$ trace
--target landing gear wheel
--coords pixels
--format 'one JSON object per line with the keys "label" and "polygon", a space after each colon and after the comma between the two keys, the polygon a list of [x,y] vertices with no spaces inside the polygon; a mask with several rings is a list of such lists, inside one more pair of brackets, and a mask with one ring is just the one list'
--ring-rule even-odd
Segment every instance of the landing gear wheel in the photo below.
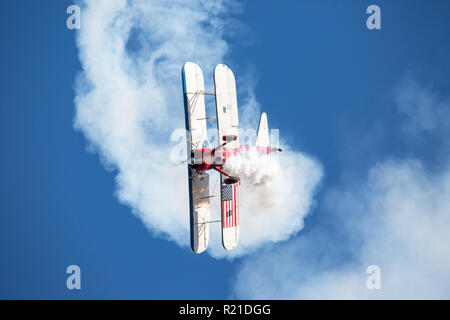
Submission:
{"label": "landing gear wheel", "polygon": [[225,179],[224,182],[226,184],[234,184],[239,182],[239,178],[237,177],[229,177]]}

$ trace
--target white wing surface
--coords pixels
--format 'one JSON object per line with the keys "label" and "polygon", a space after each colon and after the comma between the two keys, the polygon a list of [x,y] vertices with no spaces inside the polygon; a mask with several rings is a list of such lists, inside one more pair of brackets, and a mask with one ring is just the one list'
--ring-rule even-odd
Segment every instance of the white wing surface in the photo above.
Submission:
{"label": "white wing surface", "polygon": [[[185,120],[187,132],[187,143],[188,159],[191,159],[193,151],[202,148],[207,140],[207,135],[206,116],[204,98],[204,80],[202,71],[199,66],[188,61],[184,66],[182,71],[182,75],[185,109]],[[189,178],[190,218],[191,247],[195,254],[203,251],[207,249],[209,238],[210,203],[209,198],[209,174],[202,172],[198,172],[189,164],[188,174]]]}
{"label": "white wing surface", "polygon": [[[224,64],[220,64],[215,67],[214,74],[216,109],[219,139],[219,143],[223,145],[225,136],[234,136],[238,139],[228,142],[223,148],[225,152],[239,148],[239,144],[238,131],[239,127],[237,99],[235,77],[231,69]],[[222,242],[225,249],[228,250],[235,248],[237,244],[239,236],[239,198],[238,194],[239,188],[239,183],[231,184],[225,184],[223,174],[221,177],[221,198]]]}
{"label": "white wing surface", "polygon": [[[223,64],[220,64],[215,67],[214,74],[216,108],[218,129],[220,145],[224,142],[223,137],[231,135],[238,136],[238,130],[239,124],[235,77],[231,69],[227,66]],[[236,140],[229,143],[225,146],[224,150],[239,148],[239,139]]]}

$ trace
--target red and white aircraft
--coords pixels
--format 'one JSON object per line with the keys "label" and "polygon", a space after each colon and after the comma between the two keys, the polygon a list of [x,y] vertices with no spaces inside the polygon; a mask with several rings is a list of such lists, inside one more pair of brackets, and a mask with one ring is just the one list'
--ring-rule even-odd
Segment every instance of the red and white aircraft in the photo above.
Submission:
{"label": "red and white aircraft", "polygon": [[[238,112],[235,77],[231,69],[223,64],[217,65],[214,70],[215,93],[205,92],[203,73],[199,66],[194,63],[186,62],[182,70],[182,78],[183,84],[187,138],[190,209],[190,221],[191,247],[194,253],[200,253],[207,249],[209,238],[209,223],[217,221],[210,221],[210,199],[216,196],[210,195],[208,170],[214,170],[220,173],[220,190],[222,235],[222,242],[225,249],[229,250],[236,247],[239,236],[239,192],[240,178],[224,171],[224,165],[230,157],[250,148],[239,144],[238,127]],[[207,121],[205,106],[204,95],[214,95],[216,104],[216,115],[218,129],[219,145],[214,148],[208,148]],[[270,147],[267,117],[264,112],[260,119],[255,148],[261,153],[265,154],[275,151],[281,151],[281,149]]]}

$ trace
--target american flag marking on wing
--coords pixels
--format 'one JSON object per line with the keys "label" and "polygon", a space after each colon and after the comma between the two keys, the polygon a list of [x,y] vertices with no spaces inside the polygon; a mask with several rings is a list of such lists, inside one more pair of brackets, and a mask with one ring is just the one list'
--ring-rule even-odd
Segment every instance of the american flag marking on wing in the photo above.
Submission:
{"label": "american flag marking on wing", "polygon": [[235,227],[235,226],[239,225],[238,208],[239,207],[238,203],[238,184],[222,184],[222,227],[225,228]]}

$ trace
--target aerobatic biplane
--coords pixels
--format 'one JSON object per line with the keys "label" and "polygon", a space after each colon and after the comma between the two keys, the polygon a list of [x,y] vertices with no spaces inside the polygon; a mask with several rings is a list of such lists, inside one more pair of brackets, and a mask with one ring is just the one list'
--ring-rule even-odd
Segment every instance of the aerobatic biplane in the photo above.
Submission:
{"label": "aerobatic biplane", "polygon": [[[214,92],[207,92],[204,88],[204,77],[201,69],[196,63],[186,62],[182,70],[182,76],[185,110],[185,120],[187,132],[188,170],[189,183],[191,247],[194,253],[200,253],[207,249],[209,238],[209,224],[213,222],[221,222],[222,228],[222,243],[226,251],[235,248],[239,237],[239,192],[240,178],[225,171],[224,166],[228,158],[239,153],[243,150],[248,150],[250,146],[241,146],[239,142],[238,129],[239,123],[235,77],[231,69],[223,64],[217,65],[214,70]],[[208,170],[214,170],[220,173],[220,187],[221,221],[210,221],[211,210],[210,199],[217,196],[210,194]],[[281,150],[282,149],[270,147],[267,117],[264,112],[261,116],[255,146],[260,153],[268,153]],[[207,119],[217,118],[218,136],[218,146],[214,148],[209,146],[207,131]],[[216,108],[216,117],[206,117],[205,95],[215,96]]]}

